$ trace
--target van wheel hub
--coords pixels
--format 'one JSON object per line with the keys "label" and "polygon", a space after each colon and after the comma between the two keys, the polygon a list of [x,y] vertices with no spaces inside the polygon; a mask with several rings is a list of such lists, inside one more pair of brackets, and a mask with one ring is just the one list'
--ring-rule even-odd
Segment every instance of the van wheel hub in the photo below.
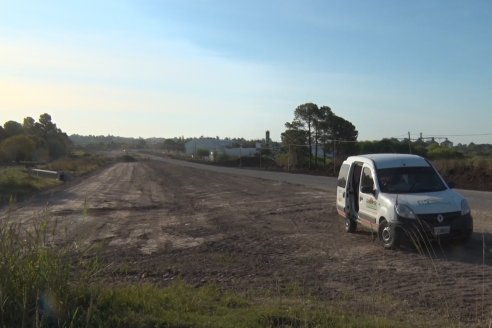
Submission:
{"label": "van wheel hub", "polygon": [[382,239],[384,243],[390,243],[392,238],[392,235],[391,230],[389,226],[387,226],[383,228],[382,233]]}

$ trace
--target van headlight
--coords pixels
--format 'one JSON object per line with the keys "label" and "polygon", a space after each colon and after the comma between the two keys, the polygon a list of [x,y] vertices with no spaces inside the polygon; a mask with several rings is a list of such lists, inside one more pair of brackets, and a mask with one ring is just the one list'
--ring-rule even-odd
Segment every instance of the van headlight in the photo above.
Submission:
{"label": "van headlight", "polygon": [[468,203],[466,199],[463,199],[461,202],[461,215],[466,215],[470,214],[471,210]]}
{"label": "van headlight", "polygon": [[409,206],[401,204],[397,204],[395,207],[396,214],[399,216],[404,218],[417,219],[417,216]]}

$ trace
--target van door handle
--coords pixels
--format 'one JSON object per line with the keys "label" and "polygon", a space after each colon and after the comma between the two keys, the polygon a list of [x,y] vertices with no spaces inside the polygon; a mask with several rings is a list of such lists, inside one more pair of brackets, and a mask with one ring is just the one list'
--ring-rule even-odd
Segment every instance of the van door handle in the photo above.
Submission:
{"label": "van door handle", "polygon": [[361,202],[363,199],[363,197],[358,198],[360,199]]}

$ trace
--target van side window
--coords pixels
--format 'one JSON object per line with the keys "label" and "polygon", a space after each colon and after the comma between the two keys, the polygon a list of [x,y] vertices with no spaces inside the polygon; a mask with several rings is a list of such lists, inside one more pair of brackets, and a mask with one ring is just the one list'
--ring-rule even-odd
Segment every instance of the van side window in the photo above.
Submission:
{"label": "van side window", "polygon": [[371,169],[367,167],[364,167],[363,169],[361,181],[361,188],[364,187],[370,187],[371,189],[374,188],[374,181],[372,175]]}
{"label": "van side window", "polygon": [[343,164],[340,169],[338,178],[337,182],[337,186],[339,187],[346,188],[347,178],[350,166],[347,164]]}

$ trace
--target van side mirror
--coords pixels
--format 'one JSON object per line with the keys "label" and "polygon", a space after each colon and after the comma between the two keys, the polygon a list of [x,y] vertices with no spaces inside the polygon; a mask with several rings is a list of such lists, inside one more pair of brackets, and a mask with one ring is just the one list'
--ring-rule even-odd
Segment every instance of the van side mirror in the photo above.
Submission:
{"label": "van side mirror", "polygon": [[375,192],[374,187],[372,186],[362,186],[361,188],[361,192],[367,194],[374,194]]}

